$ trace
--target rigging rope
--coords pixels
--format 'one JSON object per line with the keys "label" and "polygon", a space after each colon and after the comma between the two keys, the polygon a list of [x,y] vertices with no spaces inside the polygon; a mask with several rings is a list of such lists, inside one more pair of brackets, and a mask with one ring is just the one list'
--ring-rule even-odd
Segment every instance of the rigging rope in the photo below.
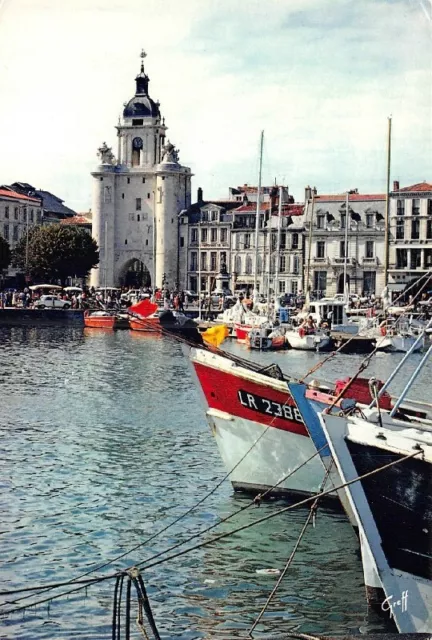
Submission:
{"label": "rigging rope", "polygon": [[[277,591],[288,570],[291,565],[302,539],[311,520],[314,519],[318,504],[319,499],[318,496],[311,506],[309,513],[291,553],[287,561],[283,570],[260,612],[248,632],[249,637],[253,638],[253,632],[270,604],[270,603]],[[325,484],[329,476],[331,468],[333,464],[333,458],[328,467],[320,488],[320,492],[322,492],[325,486]]]}
{"label": "rigging rope", "polygon": [[[289,511],[312,502],[317,498],[321,498],[333,492],[336,492],[356,482],[361,481],[382,471],[424,453],[421,448],[413,453],[393,461],[355,478],[347,482],[304,499],[298,502],[266,515],[257,520],[209,539],[182,551],[149,564],[144,563],[142,566],[137,567],[139,571],[151,568],[182,556],[186,554],[214,543],[220,540],[262,523]],[[83,589],[92,584],[115,578],[120,574],[117,572],[109,575],[90,579],[76,588],[64,592],[59,594],[55,594],[30,604],[24,605],[7,610],[0,613],[1,617],[14,613],[60,598]]]}

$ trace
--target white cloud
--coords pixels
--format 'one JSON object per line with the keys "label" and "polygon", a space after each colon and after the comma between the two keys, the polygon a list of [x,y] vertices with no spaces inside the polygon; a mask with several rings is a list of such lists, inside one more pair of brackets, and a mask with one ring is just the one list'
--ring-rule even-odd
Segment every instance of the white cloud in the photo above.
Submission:
{"label": "white cloud", "polygon": [[115,147],[115,125],[124,101],[132,97],[140,47],[147,49],[146,69],[151,78],[150,94],[160,101],[172,141],[180,147],[182,160],[195,172],[194,189],[201,184],[208,196],[226,195],[228,186],[257,180],[259,130],[266,131],[265,180],[284,179],[300,199],[305,183],[315,183],[321,192],[355,187],[380,192],[385,186],[385,150],[387,115],[393,114],[393,172],[404,184],[432,178],[430,47],[430,23],[417,3],[407,1],[365,0],[359,4],[338,0],[244,0],[241,4],[225,0],[203,2],[199,0],[109,0],[7,0],[0,8],[0,85],[3,89],[0,104],[0,184],[21,179],[58,193],[74,208],[83,209],[90,205],[91,180],[89,172],[96,160],[96,148],[104,140]]}

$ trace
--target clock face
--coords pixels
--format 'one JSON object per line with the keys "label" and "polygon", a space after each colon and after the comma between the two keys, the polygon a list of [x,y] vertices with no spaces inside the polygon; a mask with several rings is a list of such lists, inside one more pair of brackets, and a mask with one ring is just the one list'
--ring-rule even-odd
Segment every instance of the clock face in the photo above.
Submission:
{"label": "clock face", "polygon": [[139,137],[135,137],[133,140],[133,148],[136,149],[142,149],[143,145],[143,140]]}

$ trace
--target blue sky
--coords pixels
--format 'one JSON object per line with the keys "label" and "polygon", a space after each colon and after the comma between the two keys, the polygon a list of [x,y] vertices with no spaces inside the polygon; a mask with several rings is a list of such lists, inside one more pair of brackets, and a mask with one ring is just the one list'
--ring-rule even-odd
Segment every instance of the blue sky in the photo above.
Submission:
{"label": "blue sky", "polygon": [[316,185],[320,193],[334,193],[357,187],[364,192],[382,192],[385,187],[387,116],[393,116],[392,177],[405,185],[432,179],[431,102],[431,0],[265,0],[217,0],[0,0],[0,149],[0,183],[23,180],[61,195],[72,208],[82,211],[91,207],[91,169],[96,165],[96,149],[104,139],[116,149],[115,125],[123,104],[133,93],[141,46],[147,50],[146,66],[152,98],[160,100],[170,139],[180,148],[180,160],[194,170],[193,190],[202,185],[206,197],[226,197],[229,186],[257,182],[259,137],[261,129],[265,130],[264,181],[286,183],[299,201],[306,184]]}

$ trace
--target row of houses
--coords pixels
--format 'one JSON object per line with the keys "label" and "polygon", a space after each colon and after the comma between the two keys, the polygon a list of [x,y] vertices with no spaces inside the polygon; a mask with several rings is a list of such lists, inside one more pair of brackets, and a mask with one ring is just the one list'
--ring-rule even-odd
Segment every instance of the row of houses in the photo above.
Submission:
{"label": "row of houses", "polygon": [[[401,188],[396,180],[389,196],[388,246],[385,241],[386,194],[362,194],[355,190],[339,195],[325,195],[307,186],[302,202],[295,202],[286,187],[265,187],[261,188],[257,251],[255,245],[257,206],[257,187],[247,185],[230,189],[227,199],[205,200],[201,188],[197,193],[197,201],[179,213],[177,233],[177,279],[175,286],[197,292],[209,292],[222,285],[234,291],[252,291],[256,280],[258,290],[263,293],[299,293],[309,288],[317,295],[332,295],[343,292],[345,280],[352,294],[379,294],[384,287],[386,276],[391,290],[401,290],[414,278],[432,269],[432,184],[424,182]],[[64,204],[62,200],[48,191],[38,190],[26,182],[0,186],[0,232],[13,248],[34,224],[76,224],[91,231],[91,214],[78,214]],[[8,275],[17,276],[11,268]]]}
{"label": "row of houses", "polygon": [[[26,236],[31,228],[38,225],[61,224],[71,224],[81,226],[91,233],[91,220],[88,214],[78,214],[70,208],[65,205],[62,199],[48,191],[34,188],[31,184],[15,181],[12,185],[0,185],[0,235],[9,243],[10,249],[14,249],[22,237]],[[6,283],[20,285],[22,278],[16,280],[18,275],[15,269],[10,267],[6,274]]]}
{"label": "row of houses", "polygon": [[211,292],[224,273],[224,285],[233,290],[251,290],[256,279],[259,292],[297,293],[309,287],[317,295],[333,295],[343,292],[345,280],[352,294],[380,294],[387,279],[391,291],[401,290],[414,278],[432,268],[432,185],[425,182],[402,188],[396,180],[389,196],[389,243],[385,243],[386,194],[362,194],[355,190],[339,195],[318,194],[316,189],[306,188],[304,202],[296,203],[283,186],[280,222],[278,217],[279,201],[279,187],[262,188],[257,253],[255,247],[255,235],[257,208],[257,188],[246,185],[230,189],[228,200],[204,200],[202,190],[198,189],[197,202],[181,212],[179,218],[178,281],[181,287],[194,291]]}

